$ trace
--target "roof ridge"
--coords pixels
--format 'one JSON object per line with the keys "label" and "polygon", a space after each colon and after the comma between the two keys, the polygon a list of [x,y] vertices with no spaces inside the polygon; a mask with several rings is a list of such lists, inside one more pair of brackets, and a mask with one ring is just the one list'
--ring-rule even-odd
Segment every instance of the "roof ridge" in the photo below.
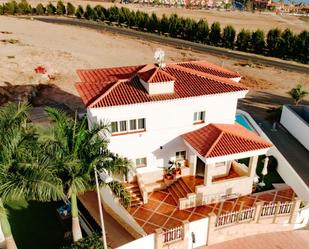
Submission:
{"label": "roof ridge", "polygon": [[[240,137],[242,139],[249,141],[253,139],[256,142],[266,144],[272,145],[271,144],[265,141],[260,137],[259,136],[255,136],[251,138],[246,137],[243,133],[239,133],[237,134],[230,131],[228,131],[218,128],[221,130],[225,133],[235,137]],[[248,130],[239,124],[233,124],[241,128],[242,129],[246,129],[245,131],[246,133],[252,135],[256,135],[253,132]]]}
{"label": "roof ridge", "polygon": [[208,78],[209,79],[214,80],[220,83],[226,84],[234,86],[246,88],[248,91],[248,87],[247,87],[241,83],[237,83],[228,78],[221,77],[217,76],[207,73],[198,71],[184,67],[180,66],[176,64],[174,64],[170,67],[172,68],[187,72],[198,77]]}
{"label": "roof ridge", "polygon": [[[159,68],[157,67],[155,67],[155,70],[151,75],[150,77],[147,81],[148,84],[154,77],[157,72],[158,72]],[[151,70],[151,69],[150,68],[150,70]]]}
{"label": "roof ridge", "polygon": [[215,125],[211,124],[213,126],[218,130],[220,130],[220,134],[219,135],[212,145],[211,146],[208,151],[204,156],[204,157],[208,157],[208,155],[212,152],[213,148],[217,145],[224,133],[224,131],[220,129],[218,129]]}
{"label": "roof ridge", "polygon": [[126,80],[119,80],[114,83],[116,84],[114,84],[105,92],[100,96],[93,101],[92,102],[92,103],[87,106],[90,107],[94,107],[94,105],[104,98],[107,95],[117,86],[121,83],[126,81],[129,79],[124,79]]}

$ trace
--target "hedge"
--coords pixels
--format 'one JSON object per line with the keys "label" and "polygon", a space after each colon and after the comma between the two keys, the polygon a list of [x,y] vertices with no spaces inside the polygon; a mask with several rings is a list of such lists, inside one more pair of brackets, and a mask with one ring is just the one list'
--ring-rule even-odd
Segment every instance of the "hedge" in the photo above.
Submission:
{"label": "hedge", "polygon": [[109,8],[105,8],[100,5],[93,7],[87,5],[85,9],[79,5],[77,8],[69,2],[66,6],[59,0],[56,6],[50,3],[45,8],[42,4],[38,4],[36,8],[31,7],[26,0],[22,0],[19,4],[15,1],[11,1],[0,5],[0,14],[17,15],[15,14],[62,15],[67,15],[74,16],[79,19],[83,19],[108,22],[147,32],[155,33],[161,35],[165,35],[194,42],[232,49],[290,60],[294,60],[305,64],[309,64],[309,32],[305,30],[298,34],[293,33],[289,28],[282,31],[276,28],[269,30],[266,36],[262,30],[257,30],[252,32],[248,30],[241,30],[237,35],[234,28],[230,25],[227,26],[222,30],[219,22],[214,22],[209,29],[207,21],[202,19],[198,21],[188,18],[179,17],[175,14],[168,16],[164,15],[160,19],[154,12],[150,15],[144,12],[137,10],[136,12],[124,7],[118,8],[116,5]]}

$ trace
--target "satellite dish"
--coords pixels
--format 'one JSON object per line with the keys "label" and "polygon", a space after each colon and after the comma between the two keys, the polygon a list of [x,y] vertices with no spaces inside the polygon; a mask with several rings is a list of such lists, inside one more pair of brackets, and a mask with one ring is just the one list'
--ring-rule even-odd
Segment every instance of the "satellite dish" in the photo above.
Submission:
{"label": "satellite dish", "polygon": [[165,53],[162,49],[157,49],[154,54],[154,58],[157,63],[159,66],[160,67],[164,66],[163,65],[163,64]]}

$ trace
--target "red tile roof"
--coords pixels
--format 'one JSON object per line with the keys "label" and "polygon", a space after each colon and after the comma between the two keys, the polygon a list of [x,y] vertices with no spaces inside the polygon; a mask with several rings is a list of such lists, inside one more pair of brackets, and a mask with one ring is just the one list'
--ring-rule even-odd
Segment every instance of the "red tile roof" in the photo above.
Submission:
{"label": "red tile roof", "polygon": [[223,156],[245,152],[263,149],[270,148],[272,145],[254,133],[248,130],[242,126],[238,124],[210,124],[197,130],[187,133],[182,136],[199,154],[207,158]]}
{"label": "red tile roof", "polygon": [[221,77],[228,78],[237,78],[242,77],[237,73],[233,72],[218,66],[207,62],[205,61],[189,61],[191,62],[186,62],[178,63],[176,64],[182,67],[188,68],[196,71],[205,73]]}
{"label": "red tile roof", "polygon": [[155,65],[147,65],[141,69],[137,72],[137,74],[144,82],[151,83],[158,83],[174,81],[177,80],[173,76],[164,71],[160,68]]}
{"label": "red tile roof", "polygon": [[[228,78],[226,73],[224,78],[213,71],[207,73],[205,67],[204,72],[200,70],[204,67],[211,65],[211,68],[216,68],[216,72],[219,72],[220,67],[204,62],[192,62],[193,68],[197,65],[198,69],[190,68],[181,64],[168,64],[163,68],[158,68],[155,64],[147,65],[108,68],[88,70],[78,70],[77,72],[82,82],[76,84],[76,87],[85,105],[92,108],[133,104],[174,99],[200,96],[223,93],[244,91],[248,90],[248,88],[229,79],[229,78],[236,76],[231,73]],[[174,81],[174,93],[164,94],[159,94],[151,95],[145,90],[139,79],[140,77],[146,82],[152,83],[159,82]],[[228,70],[221,69],[222,74]],[[186,65],[190,65],[191,62],[187,62]]]}

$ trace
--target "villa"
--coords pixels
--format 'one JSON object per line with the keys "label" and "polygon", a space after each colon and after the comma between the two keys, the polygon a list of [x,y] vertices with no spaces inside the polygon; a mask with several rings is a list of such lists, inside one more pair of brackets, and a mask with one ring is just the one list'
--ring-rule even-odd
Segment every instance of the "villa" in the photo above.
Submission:
{"label": "villa", "polygon": [[[269,141],[263,138],[253,129],[248,129],[245,123],[241,125],[235,121],[238,99],[244,98],[248,92],[248,88],[240,83],[241,75],[204,61],[192,61],[166,64],[161,61],[155,64],[84,70],[77,70],[80,80],[76,87],[87,109],[88,122],[90,127],[95,123],[111,123],[111,131],[109,149],[113,152],[130,159],[135,166],[122,180],[132,196],[131,208],[127,211],[111,204],[107,211],[114,212],[121,222],[125,220],[135,237],[158,235],[153,239],[157,246],[148,248],[163,248],[168,242],[187,241],[178,248],[187,248],[188,238],[185,234],[195,228],[180,221],[195,221],[215,214],[220,215],[227,212],[238,211],[237,216],[216,217],[215,222],[209,218],[203,227],[212,225],[216,228],[242,220],[259,223],[260,215],[289,215],[288,223],[293,223],[300,203],[293,190],[289,189],[269,193],[265,196],[250,196],[256,183],[256,170],[259,156],[266,155],[274,147]],[[203,239],[194,246],[207,244]],[[217,238],[225,238],[219,234],[212,233]],[[267,167],[268,158],[264,160],[264,167]],[[110,202],[105,195],[102,201]],[[262,206],[265,201],[269,202],[268,206]],[[229,230],[231,239],[234,234]],[[208,237],[212,234],[208,228]],[[122,220],[119,213],[124,213]],[[242,200],[242,204],[234,200]],[[275,224],[276,218],[271,217]],[[208,238],[208,244],[212,241]]]}

